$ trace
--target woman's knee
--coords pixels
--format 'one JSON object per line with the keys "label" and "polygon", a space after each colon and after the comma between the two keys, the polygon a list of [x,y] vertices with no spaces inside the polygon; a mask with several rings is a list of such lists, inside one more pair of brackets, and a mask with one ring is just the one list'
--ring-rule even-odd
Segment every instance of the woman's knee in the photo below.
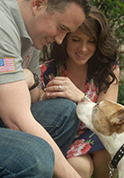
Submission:
{"label": "woman's knee", "polygon": [[79,174],[82,178],[90,178],[92,176],[94,168],[93,164],[92,159],[88,154],[84,155],[83,155],[75,157],[69,158],[68,161],[74,168]]}
{"label": "woman's knee", "polygon": [[94,152],[92,157],[94,165],[94,170],[93,177],[95,178],[99,178],[99,177],[103,178],[105,177],[109,177],[109,169],[108,165],[111,159],[109,154],[105,149],[103,150],[102,150]]}
{"label": "woman's knee", "polygon": [[94,161],[95,166],[100,167],[101,165],[105,166],[103,165],[108,165],[108,164],[111,159],[110,154],[104,149],[105,150],[100,150],[92,153],[93,157],[92,155],[93,163]]}

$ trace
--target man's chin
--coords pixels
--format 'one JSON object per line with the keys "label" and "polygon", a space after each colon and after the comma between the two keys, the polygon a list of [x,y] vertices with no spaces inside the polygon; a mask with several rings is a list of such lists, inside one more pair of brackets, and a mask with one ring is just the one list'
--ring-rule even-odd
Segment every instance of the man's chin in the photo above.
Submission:
{"label": "man's chin", "polygon": [[32,46],[39,50],[42,50],[45,45],[39,44],[39,45],[37,44],[33,44]]}

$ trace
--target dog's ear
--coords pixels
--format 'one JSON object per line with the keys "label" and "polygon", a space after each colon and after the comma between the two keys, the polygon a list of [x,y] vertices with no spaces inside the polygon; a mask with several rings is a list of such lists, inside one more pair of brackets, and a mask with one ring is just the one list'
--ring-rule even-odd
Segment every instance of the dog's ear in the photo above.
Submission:
{"label": "dog's ear", "polygon": [[115,113],[110,117],[110,121],[111,125],[119,125],[123,123],[124,121],[124,109],[121,109]]}

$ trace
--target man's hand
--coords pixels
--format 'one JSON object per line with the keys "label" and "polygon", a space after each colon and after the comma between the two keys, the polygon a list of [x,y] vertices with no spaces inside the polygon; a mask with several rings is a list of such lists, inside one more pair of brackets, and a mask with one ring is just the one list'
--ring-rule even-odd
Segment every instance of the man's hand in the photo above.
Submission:
{"label": "man's hand", "polygon": [[34,85],[35,82],[33,73],[29,70],[27,69],[23,69],[24,74],[25,78],[28,88],[29,88]]}

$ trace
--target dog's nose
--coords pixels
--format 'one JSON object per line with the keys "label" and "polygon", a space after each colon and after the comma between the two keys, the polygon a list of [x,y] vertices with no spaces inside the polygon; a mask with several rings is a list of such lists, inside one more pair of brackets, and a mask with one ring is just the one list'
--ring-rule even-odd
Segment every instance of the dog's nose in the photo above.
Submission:
{"label": "dog's nose", "polygon": [[94,108],[99,107],[99,103],[96,103],[94,107]]}

